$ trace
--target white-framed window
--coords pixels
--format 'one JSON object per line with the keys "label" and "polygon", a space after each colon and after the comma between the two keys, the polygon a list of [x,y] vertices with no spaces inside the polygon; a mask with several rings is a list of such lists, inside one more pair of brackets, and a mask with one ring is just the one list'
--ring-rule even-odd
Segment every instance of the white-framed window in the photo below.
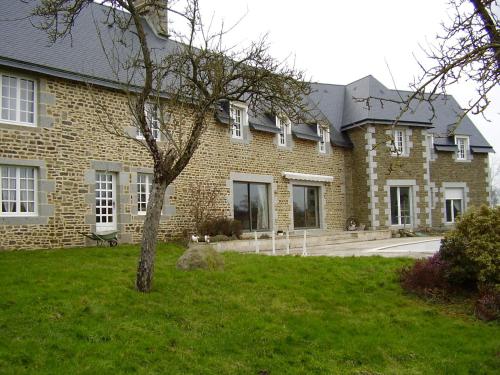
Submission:
{"label": "white-framed window", "polygon": [[468,137],[460,136],[456,136],[455,138],[455,142],[458,148],[457,151],[457,160],[467,160],[468,154],[469,145],[469,141]]}
{"label": "white-framed window", "polygon": [[278,145],[281,146],[287,146],[287,134],[289,134],[291,124],[289,119],[285,118],[281,118],[278,116],[276,116],[276,124],[280,131],[278,134]]}
{"label": "white-framed window", "polygon": [[[157,105],[152,103],[145,103],[145,114],[147,122],[151,130],[153,136],[156,141],[160,141],[160,127],[159,110]],[[145,139],[139,127],[137,127],[136,138],[139,139]]]}
{"label": "white-framed window", "polygon": [[0,208],[0,216],[37,216],[37,168],[33,167],[26,167],[8,166],[2,165],[0,168]]}
{"label": "white-framed window", "polygon": [[445,193],[445,205],[446,223],[455,223],[458,216],[462,214],[464,210],[463,195],[464,190],[461,188],[446,188]]}
{"label": "white-framed window", "polygon": [[0,73],[0,94],[1,98],[0,105],[0,122],[29,126],[36,126],[37,90],[37,85],[35,80],[10,74]]}
{"label": "white-framed window", "polygon": [[390,201],[391,221],[391,225],[406,225],[411,224],[412,212],[412,207],[411,188],[407,186],[391,186],[390,189]]}
{"label": "white-framed window", "polygon": [[326,146],[328,139],[329,134],[327,130],[325,128],[318,124],[317,127],[317,132],[318,136],[322,139],[318,142],[319,152],[322,153],[326,153]]}
{"label": "white-framed window", "polygon": [[152,180],[153,176],[150,174],[137,173],[137,212],[141,215],[145,215],[147,210],[147,206],[149,199],[152,187]]}
{"label": "white-framed window", "polygon": [[392,155],[400,155],[404,154],[406,146],[405,138],[405,134],[403,130],[394,130],[393,137]]}
{"label": "white-framed window", "polygon": [[243,139],[243,125],[246,120],[246,106],[241,105],[232,103],[230,105],[231,129],[231,137],[237,139]]}

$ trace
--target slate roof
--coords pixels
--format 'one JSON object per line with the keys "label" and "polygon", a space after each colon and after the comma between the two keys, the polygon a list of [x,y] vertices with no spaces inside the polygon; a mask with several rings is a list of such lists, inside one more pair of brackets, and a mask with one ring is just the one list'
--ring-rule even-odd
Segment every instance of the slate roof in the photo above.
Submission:
{"label": "slate roof", "polygon": [[[400,104],[391,101],[397,101],[408,97],[412,92],[389,89],[370,75],[344,86],[319,83],[313,84],[313,97],[321,110],[329,119],[335,129],[341,132],[368,122],[381,123],[392,123],[399,114],[401,110]],[[455,126],[458,116],[462,111],[457,101],[451,95],[441,95],[431,103],[434,107],[434,113],[429,103],[413,101],[411,110],[406,112],[401,118],[400,123],[415,126],[426,127],[428,132],[434,134],[434,145],[454,145],[454,137],[449,135],[449,129]],[[474,147],[475,152],[493,152],[492,148],[467,115],[453,133],[457,135],[468,135],[471,147]],[[370,100],[369,105],[364,101],[358,101],[353,98],[370,98],[382,98],[386,100]]]}
{"label": "slate roof", "polygon": [[[46,33],[33,27],[26,17],[32,5],[18,1],[0,0],[0,66],[12,67],[73,80],[100,84],[112,87],[120,87],[115,74],[102,50],[101,43],[95,32],[98,25],[105,48],[112,54],[121,55],[120,48],[135,49],[136,45],[121,46],[114,50],[111,41],[113,37],[114,29],[99,21],[107,8],[94,2],[79,16],[71,36],[50,46]],[[353,147],[345,130],[369,121],[377,123],[390,123],[399,113],[399,105],[395,103],[371,101],[369,106],[352,98],[380,97],[388,99],[399,99],[399,95],[406,97],[410,92],[388,89],[372,76],[368,76],[346,85],[338,85],[318,83],[311,84],[313,91],[308,99],[314,112],[330,124],[331,143],[343,147]],[[427,103],[416,104],[402,117],[401,122],[414,126],[423,126],[436,135],[434,142],[436,146],[452,146],[454,142],[453,137],[447,137],[449,126],[454,123],[461,108],[452,96],[442,96],[434,102],[435,119]],[[469,136],[471,149],[475,152],[489,152],[494,151],[469,118],[465,117],[454,133]],[[145,28],[148,32],[149,42],[158,57],[170,53],[179,46],[176,42],[158,37],[149,29],[149,25],[145,22]],[[273,115],[249,113],[249,123],[253,130],[277,133]],[[295,137],[317,140],[316,127],[305,124],[297,124],[292,127]],[[216,115],[222,123],[229,123],[228,107],[222,104]],[[129,78],[122,75],[118,79]]]}

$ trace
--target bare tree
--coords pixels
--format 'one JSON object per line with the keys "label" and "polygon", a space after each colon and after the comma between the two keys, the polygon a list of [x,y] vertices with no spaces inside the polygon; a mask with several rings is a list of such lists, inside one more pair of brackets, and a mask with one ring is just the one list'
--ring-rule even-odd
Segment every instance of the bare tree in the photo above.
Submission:
{"label": "bare tree", "polygon": [[453,13],[448,24],[442,23],[443,33],[437,36],[437,45],[428,47],[425,52],[432,65],[428,68],[425,63],[421,63],[422,75],[411,85],[415,92],[413,97],[419,100],[432,100],[436,94],[445,93],[447,87],[456,83],[468,81],[474,84],[476,93],[469,101],[463,112],[459,115],[458,122],[469,113],[476,114],[483,113],[490,103],[488,97],[492,89],[498,85],[500,69],[500,38],[498,14],[495,13],[495,6],[498,13],[498,4],[496,0],[450,0],[449,4]]}
{"label": "bare tree", "polygon": [[[302,119],[308,110],[303,98],[308,95],[310,88],[302,72],[270,56],[265,36],[244,48],[224,47],[225,28],[214,32],[201,21],[198,0],[171,1],[159,0],[104,0],[103,3],[110,6],[102,17],[96,17],[96,28],[105,54],[126,99],[135,125],[144,139],[138,142],[146,148],[153,161],[154,171],[152,187],[144,224],[136,284],[137,289],[142,292],[149,292],[152,286],[158,228],[166,189],[185,168],[199,145],[202,134],[222,104],[231,101],[243,101],[254,111],[277,113],[285,113],[292,121]],[[83,10],[92,3],[88,0],[45,0],[36,2],[33,12],[33,24],[47,32],[52,43],[63,37],[70,37],[74,26]],[[174,34],[176,41],[165,41],[165,46],[152,45],[141,16],[146,11],[158,16],[168,12],[175,14],[187,22],[187,32]],[[120,136],[129,137],[122,125],[114,120],[112,110],[101,101],[95,100],[100,103],[99,112],[104,129]],[[157,142],[156,132],[160,132],[165,142]],[[103,19],[108,28],[101,28]]]}
{"label": "bare tree", "polygon": [[190,189],[190,198],[188,203],[189,211],[194,223],[195,234],[201,235],[201,225],[205,222],[216,217],[215,209],[217,200],[220,195],[220,192],[216,184],[210,181],[201,181],[199,182],[190,184],[189,191]]}
{"label": "bare tree", "polygon": [[490,103],[489,96],[494,88],[498,86],[500,69],[500,36],[498,15],[498,4],[497,0],[450,0],[449,5],[452,12],[448,23],[442,23],[442,33],[436,36],[436,44],[422,48],[427,61],[417,61],[421,69],[420,73],[410,85],[413,91],[409,93],[398,92],[398,96],[393,98],[370,96],[372,97],[353,98],[359,102],[364,102],[369,109],[372,101],[376,101],[382,106],[386,103],[399,104],[400,112],[392,125],[397,125],[405,114],[414,110],[423,102],[428,104],[431,114],[429,121],[434,120],[435,112],[433,102],[447,92],[447,87],[460,82],[472,82],[475,88],[475,93],[461,112],[457,114],[456,122],[449,124],[449,133],[441,136],[446,137],[454,132],[464,117],[468,114],[483,114]]}

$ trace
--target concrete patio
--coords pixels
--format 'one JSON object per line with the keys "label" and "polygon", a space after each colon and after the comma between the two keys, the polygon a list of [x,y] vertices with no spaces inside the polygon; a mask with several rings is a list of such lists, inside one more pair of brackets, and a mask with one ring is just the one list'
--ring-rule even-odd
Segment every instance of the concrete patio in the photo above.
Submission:
{"label": "concrete patio", "polygon": [[[312,237],[306,242],[307,256],[338,256],[342,257],[353,256],[369,256],[425,258],[431,256],[439,250],[441,237],[418,237],[390,238],[367,240],[352,239],[354,240],[343,239],[337,241],[325,239],[322,243],[318,237]],[[218,251],[235,251],[245,253],[256,253],[256,248],[255,241],[246,240],[238,244],[239,241],[232,241],[213,244]],[[259,254],[272,255],[272,246],[269,246],[269,240],[259,240]],[[276,240],[275,251],[275,255],[287,255],[286,244],[285,240]],[[303,255],[303,250],[302,243],[296,239],[289,251],[289,255]]]}

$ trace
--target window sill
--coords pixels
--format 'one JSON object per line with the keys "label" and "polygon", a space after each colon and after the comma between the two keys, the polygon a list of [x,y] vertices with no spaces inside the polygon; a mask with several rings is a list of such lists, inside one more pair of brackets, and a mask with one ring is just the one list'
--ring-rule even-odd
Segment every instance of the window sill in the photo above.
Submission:
{"label": "window sill", "polygon": [[0,120],[0,127],[2,128],[9,129],[16,128],[27,129],[25,128],[32,129],[39,129],[39,127],[35,124],[24,123],[5,121],[7,120]]}
{"label": "window sill", "polygon": [[0,224],[5,225],[23,225],[44,224],[48,224],[48,217],[40,216],[0,216]]}
{"label": "window sill", "polygon": [[249,139],[241,138],[230,137],[230,142],[233,144],[247,145],[250,144],[250,140]]}
{"label": "window sill", "polygon": [[412,228],[414,227],[413,224],[390,224],[390,229],[401,229]]}
{"label": "window sill", "polygon": [[[145,138],[141,136],[136,136],[135,139],[141,141],[145,141]],[[155,138],[156,142],[162,142],[162,140],[158,139]]]}
{"label": "window sill", "polygon": [[291,145],[277,145],[277,149],[281,151],[292,151],[292,149],[293,149]]}
{"label": "window sill", "polygon": [[11,218],[16,217],[14,218],[20,217],[18,218],[34,217],[38,217],[38,214],[36,213],[18,214],[19,213],[2,213],[1,215],[0,213],[0,218]]}
{"label": "window sill", "polygon": [[391,157],[401,157],[408,158],[411,156],[408,154],[404,154],[406,153],[400,154],[398,154],[391,152]]}

